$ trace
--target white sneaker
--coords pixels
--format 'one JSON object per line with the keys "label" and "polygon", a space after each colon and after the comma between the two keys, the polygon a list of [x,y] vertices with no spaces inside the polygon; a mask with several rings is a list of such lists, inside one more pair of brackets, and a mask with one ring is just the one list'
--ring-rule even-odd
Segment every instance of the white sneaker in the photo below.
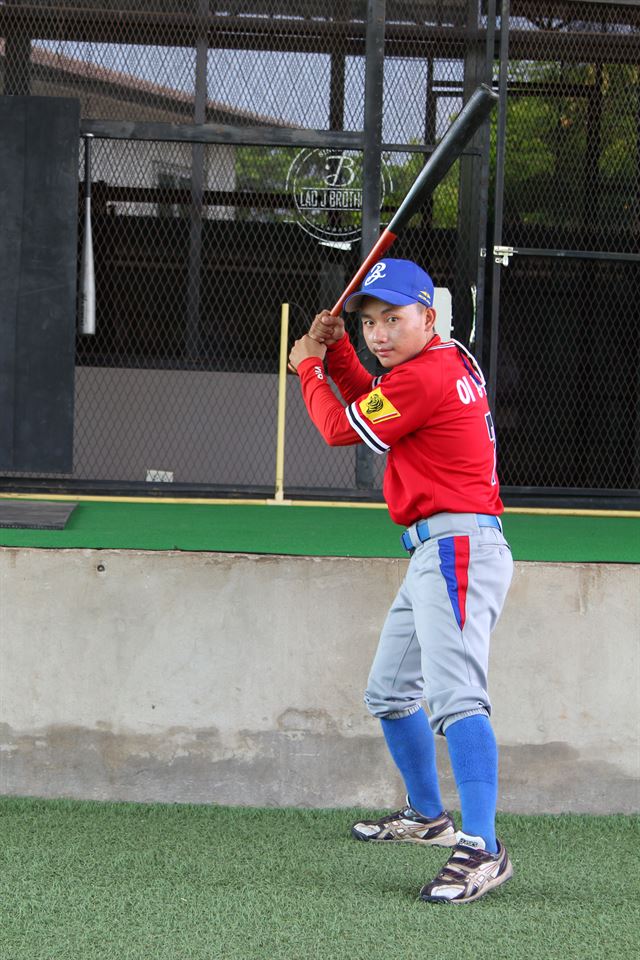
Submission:
{"label": "white sneaker", "polygon": [[455,826],[449,814],[445,810],[439,817],[430,819],[422,816],[410,806],[407,799],[407,807],[403,810],[392,813],[377,820],[359,822],[353,825],[351,833],[356,839],[365,841],[406,842],[452,847],[456,842]]}
{"label": "white sneaker", "polygon": [[495,854],[488,852],[483,838],[466,835],[460,831],[456,835],[456,844],[451,856],[436,877],[420,890],[420,899],[428,902],[445,903],[467,903],[478,899],[505,882],[513,875],[513,869],[504,846],[498,840],[498,850]]}

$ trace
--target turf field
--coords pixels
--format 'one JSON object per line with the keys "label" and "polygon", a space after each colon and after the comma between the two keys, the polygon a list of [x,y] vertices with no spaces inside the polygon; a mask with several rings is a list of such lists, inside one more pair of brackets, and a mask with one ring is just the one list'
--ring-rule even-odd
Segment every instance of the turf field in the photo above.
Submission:
{"label": "turf field", "polygon": [[417,900],[417,892],[447,858],[446,849],[357,843],[348,836],[349,823],[363,811],[274,810],[197,806],[115,804],[1,798],[2,839],[0,846],[0,885],[3,917],[0,926],[0,956],[5,960],[410,960],[626,960],[637,956],[640,904],[637,857],[640,839],[640,817],[499,816],[499,832],[511,853],[516,874],[501,890],[476,903],[460,907],[425,904]]}
{"label": "turf field", "polygon": [[[102,548],[148,550],[217,551],[314,556],[407,557],[399,541],[402,529],[391,522],[385,506],[344,504],[317,506],[301,503],[289,506],[234,502],[202,503],[149,501],[138,502],[100,500],[79,502],[63,530],[13,529],[0,527],[0,545],[54,549]],[[507,512],[503,518],[505,532],[515,560],[547,562],[640,563],[640,515],[594,516]]]}

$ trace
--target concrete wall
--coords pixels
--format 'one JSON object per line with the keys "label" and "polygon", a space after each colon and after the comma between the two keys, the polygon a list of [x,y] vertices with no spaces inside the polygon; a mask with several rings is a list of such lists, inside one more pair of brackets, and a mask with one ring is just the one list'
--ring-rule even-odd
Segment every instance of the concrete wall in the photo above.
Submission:
{"label": "concrete wall", "polygon": [[[74,478],[125,481],[146,481],[148,470],[171,472],[175,483],[266,486],[275,485],[278,388],[278,375],[101,367],[77,367],[76,372],[74,451]],[[332,448],[325,443],[309,419],[302,397],[297,377],[287,377],[286,417],[285,482],[289,487],[351,487],[355,486],[356,447]],[[447,339],[451,329],[451,294],[444,288],[437,288],[438,332]],[[376,486],[381,486],[385,457],[375,456],[373,466]]]}
{"label": "concrete wall", "polygon": [[[362,693],[380,625],[407,561],[75,550],[0,549],[0,790],[7,794],[262,805],[345,806],[392,806],[403,796],[400,782],[386,755],[378,727],[362,706]],[[495,729],[501,748],[501,810],[528,811],[639,811],[640,566],[518,563],[507,607],[493,639],[492,672]],[[455,806],[452,780],[443,751],[440,757],[446,803]]]}

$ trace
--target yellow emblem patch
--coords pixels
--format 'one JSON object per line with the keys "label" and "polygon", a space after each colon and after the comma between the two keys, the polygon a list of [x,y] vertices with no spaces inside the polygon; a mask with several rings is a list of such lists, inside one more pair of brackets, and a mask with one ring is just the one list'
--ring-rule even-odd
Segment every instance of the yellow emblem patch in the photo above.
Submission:
{"label": "yellow emblem patch", "polygon": [[373,390],[366,398],[359,403],[359,407],[362,413],[367,419],[373,423],[377,423],[402,416],[399,412],[382,392],[380,387]]}

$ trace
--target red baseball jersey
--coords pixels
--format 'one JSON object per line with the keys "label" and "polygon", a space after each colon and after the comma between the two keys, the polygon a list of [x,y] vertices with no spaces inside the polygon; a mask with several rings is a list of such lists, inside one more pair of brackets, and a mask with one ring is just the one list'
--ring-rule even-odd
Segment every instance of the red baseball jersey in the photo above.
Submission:
{"label": "red baseball jersey", "polygon": [[341,405],[326,381],[323,365],[318,358],[306,358],[298,367],[304,400],[313,422],[330,445],[346,445],[364,442],[378,454],[388,454],[382,489],[393,521],[405,526],[440,512],[499,514],[503,512],[496,469],[496,436],[488,403],[484,378],[471,354],[455,340],[443,341],[436,335],[417,356],[373,379],[362,365],[346,335],[327,351],[327,367],[347,406]]}

